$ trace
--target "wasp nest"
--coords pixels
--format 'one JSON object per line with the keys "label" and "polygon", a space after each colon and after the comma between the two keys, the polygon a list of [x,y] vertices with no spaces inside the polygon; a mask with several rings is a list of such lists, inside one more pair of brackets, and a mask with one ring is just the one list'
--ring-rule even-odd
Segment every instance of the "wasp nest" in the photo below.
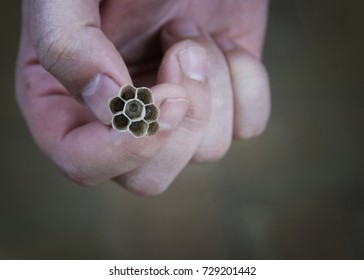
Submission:
{"label": "wasp nest", "polygon": [[159,128],[157,120],[159,116],[159,108],[155,105],[151,90],[145,87],[136,88],[130,85],[125,85],[120,90],[119,94],[109,100],[108,104],[113,116],[111,123],[114,129],[121,132],[128,131],[136,138],[152,135],[156,133]]}

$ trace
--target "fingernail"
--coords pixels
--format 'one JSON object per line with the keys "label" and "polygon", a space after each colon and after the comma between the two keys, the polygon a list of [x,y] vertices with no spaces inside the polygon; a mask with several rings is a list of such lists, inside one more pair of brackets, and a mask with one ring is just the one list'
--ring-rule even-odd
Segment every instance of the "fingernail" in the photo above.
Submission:
{"label": "fingernail", "polygon": [[189,101],[185,99],[167,99],[162,102],[160,109],[161,112],[158,121],[160,128],[161,131],[167,131],[175,129],[183,119],[187,112],[189,108]]}
{"label": "fingernail", "polygon": [[215,40],[218,45],[222,50],[227,51],[231,50],[235,48],[235,44],[229,39],[225,37],[217,37]]}
{"label": "fingernail", "polygon": [[199,81],[204,81],[207,76],[207,57],[206,52],[202,47],[192,46],[194,47],[189,47],[183,50],[178,53],[178,60],[181,68],[184,74],[191,79]]}
{"label": "fingernail", "polygon": [[197,26],[192,22],[181,20],[179,20],[172,23],[168,26],[166,30],[169,35],[173,36],[182,37],[192,37],[199,36],[200,32]]}
{"label": "fingernail", "polygon": [[108,100],[112,97],[117,95],[120,87],[114,80],[107,76],[102,74],[98,74],[86,86],[81,93],[82,98],[85,104],[94,114],[99,120],[106,124],[110,124],[112,115],[108,107]]}

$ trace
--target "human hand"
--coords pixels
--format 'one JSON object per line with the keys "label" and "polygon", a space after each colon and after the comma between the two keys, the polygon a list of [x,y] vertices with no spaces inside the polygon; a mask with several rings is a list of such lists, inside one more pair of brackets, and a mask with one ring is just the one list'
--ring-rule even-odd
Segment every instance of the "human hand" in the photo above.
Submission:
{"label": "human hand", "polygon": [[[111,178],[136,194],[153,195],[164,191],[189,161],[207,162],[220,159],[228,150],[233,135],[238,138],[249,138],[260,134],[265,128],[270,110],[268,77],[260,59],[266,20],[267,0],[217,1],[159,1],[65,0],[61,1],[25,0],[23,4],[23,26],[17,68],[17,99],[32,134],[37,143],[65,174],[80,184],[91,185]],[[120,86],[133,83],[137,86],[151,86],[160,109],[160,131],[153,136],[137,139],[127,134],[121,134],[102,124],[110,122],[111,115],[107,107],[107,100],[117,94]]]}

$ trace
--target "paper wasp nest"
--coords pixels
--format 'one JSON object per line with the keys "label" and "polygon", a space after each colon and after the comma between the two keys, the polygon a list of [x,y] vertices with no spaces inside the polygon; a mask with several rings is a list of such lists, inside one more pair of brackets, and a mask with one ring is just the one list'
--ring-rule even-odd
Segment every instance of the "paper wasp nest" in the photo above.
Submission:
{"label": "paper wasp nest", "polygon": [[108,105],[113,115],[111,123],[113,128],[118,131],[129,131],[133,136],[137,138],[152,135],[158,131],[159,127],[157,120],[159,116],[159,110],[155,104],[154,106],[154,101],[151,90],[145,87],[136,88],[130,85],[125,85],[120,90],[119,94],[109,100]]}

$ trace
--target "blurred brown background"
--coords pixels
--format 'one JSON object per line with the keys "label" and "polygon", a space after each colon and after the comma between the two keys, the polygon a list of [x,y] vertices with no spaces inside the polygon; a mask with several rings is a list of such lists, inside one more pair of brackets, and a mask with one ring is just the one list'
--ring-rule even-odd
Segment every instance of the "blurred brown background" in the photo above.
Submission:
{"label": "blurred brown background", "polygon": [[1,162],[0,205],[0,259],[7,259],[217,259],[255,259],[328,258],[351,259],[364,258],[364,176],[363,169],[364,147],[364,112],[363,55],[364,47],[363,2],[355,0],[341,1],[319,0],[272,0],[264,59],[271,77],[273,111],[269,127],[263,136],[251,141],[235,142],[227,156],[220,163],[188,166],[165,194],[153,199],[139,199],[110,182],[93,188],[81,188],[67,180],[38,149],[31,139],[14,99],[14,68],[18,42],[20,18],[18,1],[0,1],[1,50],[0,83]]}

